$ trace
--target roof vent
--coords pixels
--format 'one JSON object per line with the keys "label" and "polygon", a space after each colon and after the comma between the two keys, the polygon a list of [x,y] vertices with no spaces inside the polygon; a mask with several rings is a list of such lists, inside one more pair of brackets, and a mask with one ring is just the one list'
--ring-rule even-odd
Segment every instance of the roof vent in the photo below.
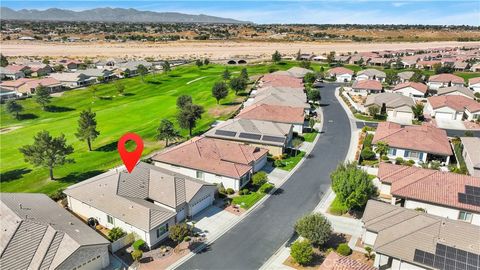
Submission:
{"label": "roof vent", "polygon": [[69,221],[68,225],[69,223],[69,225],[73,225],[73,222]]}
{"label": "roof vent", "polygon": [[22,209],[23,209],[22,206],[21,202],[20,204],[19,202],[19,208]]}

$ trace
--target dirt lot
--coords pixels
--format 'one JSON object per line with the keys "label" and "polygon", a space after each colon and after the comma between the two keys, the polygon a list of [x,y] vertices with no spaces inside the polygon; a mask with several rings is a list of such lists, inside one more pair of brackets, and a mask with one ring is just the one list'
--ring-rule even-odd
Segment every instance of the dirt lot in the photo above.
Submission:
{"label": "dirt lot", "polygon": [[299,49],[304,52],[319,54],[332,51],[343,52],[407,49],[421,49],[450,46],[480,45],[480,42],[424,42],[400,43],[396,42],[390,43],[363,43],[341,42],[336,43],[314,42],[264,42],[204,41],[193,42],[193,41],[162,43],[134,42],[120,43],[73,43],[69,44],[57,43],[29,42],[10,41],[2,43],[1,50],[5,56],[15,56],[88,57],[156,57],[164,59],[172,59],[196,57],[207,57],[213,59],[223,59],[236,57],[269,58],[276,49],[284,54],[295,54]]}

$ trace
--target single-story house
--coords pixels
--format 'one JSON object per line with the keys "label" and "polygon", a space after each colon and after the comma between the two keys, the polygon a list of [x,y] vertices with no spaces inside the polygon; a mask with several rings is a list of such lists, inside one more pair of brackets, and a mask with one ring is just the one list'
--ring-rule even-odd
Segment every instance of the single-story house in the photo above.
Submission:
{"label": "single-story house", "polygon": [[366,80],[376,80],[382,82],[384,82],[386,78],[386,73],[382,71],[375,69],[364,69],[366,70],[362,70],[357,73],[356,78],[357,81]]}
{"label": "single-story house", "polygon": [[398,84],[394,87],[392,91],[395,93],[398,93],[408,97],[421,98],[425,97],[427,93],[428,89],[427,85],[423,84],[424,83],[412,82],[406,82]]}
{"label": "single-story house", "polygon": [[305,111],[303,108],[265,104],[256,104],[245,108],[240,111],[236,118],[268,121],[279,123],[293,124],[293,131],[302,135],[305,124]]}
{"label": "single-story house", "polygon": [[475,97],[473,91],[472,92],[469,88],[462,86],[452,86],[448,87],[444,87],[440,88],[437,90],[437,94],[438,96],[453,95],[458,95],[463,96],[472,99],[476,98]]}
{"label": "single-story house", "polygon": [[399,124],[390,122],[383,122],[379,123],[372,142],[375,149],[378,142],[386,142],[389,146],[389,151],[386,156],[393,161],[397,158],[402,158],[406,160],[412,160],[418,163],[427,163],[432,160],[436,160],[449,165],[450,157],[453,153],[445,130],[426,125],[418,126],[407,126],[403,127]]}
{"label": "single-story house", "polygon": [[368,65],[377,66],[382,66],[390,64],[393,60],[392,58],[375,57],[370,59],[367,62]]}
{"label": "single-story house", "polygon": [[111,243],[80,220],[44,194],[26,193],[0,193],[0,215],[2,219],[0,226],[2,233],[0,249],[0,264],[3,269],[81,269],[103,269],[110,265],[108,248]]}
{"label": "single-story house", "polygon": [[[455,220],[460,220],[475,225],[480,226],[480,202],[476,205],[468,199],[468,201],[463,199],[471,195],[471,190],[476,189],[480,191],[480,183],[479,179],[474,177],[460,174],[416,167],[405,166],[385,163],[380,163],[378,173],[378,179],[381,184],[380,190],[382,198],[389,199],[391,204],[401,206],[410,209],[421,209],[426,213]],[[444,195],[449,193],[449,197]]]}
{"label": "single-story house", "polygon": [[480,77],[477,77],[469,79],[469,88],[475,92],[476,93],[480,93]]}
{"label": "single-story house", "polygon": [[307,101],[306,94],[302,91],[295,91],[297,94],[291,92],[273,91],[266,93],[258,92],[254,98],[250,98],[244,103],[244,107],[248,107],[257,104],[265,104],[281,106],[285,106],[304,109],[305,113],[309,114],[311,109],[311,105]]}
{"label": "single-story house", "polygon": [[259,87],[282,87],[299,88],[303,89],[304,87],[303,81],[301,78],[297,78],[290,75],[290,73],[286,72],[285,74],[273,73],[264,75],[260,80],[259,83]]}
{"label": "single-story house", "polygon": [[337,62],[341,63],[345,63],[349,62],[349,61],[351,57],[350,55],[335,55],[334,57],[334,61]]}
{"label": "single-story house", "polygon": [[51,92],[51,93],[60,91],[62,90],[62,86],[61,82],[53,78],[44,78],[40,79],[26,78],[20,78],[20,79],[9,81],[5,81],[0,84],[3,88],[9,89],[16,92],[17,97],[25,96],[29,96],[33,94],[38,86],[41,85]]}
{"label": "single-story house", "polygon": [[3,88],[0,83],[0,102],[4,102],[4,101],[12,99],[16,99],[18,97],[16,92],[7,88]]}
{"label": "single-story house", "polygon": [[290,146],[290,142],[293,136],[293,125],[289,124],[258,120],[242,119],[231,119],[222,123],[205,133],[206,137],[226,140],[245,144],[263,148],[268,150],[269,154],[273,156],[278,156],[284,153],[285,149]]}
{"label": "single-story house", "polygon": [[415,74],[414,73],[413,71],[403,71],[405,72],[401,72],[396,75],[399,77],[399,81],[400,83],[404,83],[410,81],[411,77]]}
{"label": "single-story house", "polygon": [[441,61],[437,60],[421,60],[416,63],[416,68],[420,69],[431,70],[432,70],[434,66],[438,64],[442,64]]}
{"label": "single-story house", "polygon": [[360,81],[355,81],[352,86],[352,91],[360,95],[367,95],[373,93],[380,93],[383,91],[383,87],[381,83],[379,81],[375,80],[362,80]]}
{"label": "single-story house", "polygon": [[480,177],[480,138],[476,137],[461,137],[462,149],[462,155],[464,159],[465,163],[470,175],[476,177]]}
{"label": "single-story house", "polygon": [[39,63],[29,63],[28,65],[30,68],[31,72],[31,76],[38,77],[45,76],[53,72],[53,70],[51,66],[47,64]]}
{"label": "single-story house", "polygon": [[5,78],[13,80],[16,80],[20,78],[24,78],[25,76],[25,74],[21,71],[11,70],[4,67],[0,67],[0,79],[5,79]]}
{"label": "single-story house", "polygon": [[457,95],[448,95],[446,96],[439,96],[429,97],[428,100],[427,107],[430,112],[431,116],[437,119],[454,120],[461,121],[466,119],[470,121],[480,119],[480,103],[476,101],[463,96]]}
{"label": "single-story house", "polygon": [[82,64],[82,61],[76,60],[63,59],[59,61],[58,60],[58,64],[60,64],[64,66],[64,67],[70,71],[75,71],[77,70],[79,65]]}
{"label": "single-story house", "polygon": [[389,121],[395,122],[399,121],[402,123],[411,123],[414,117],[411,107],[415,104],[414,100],[410,97],[405,96],[393,93],[381,93],[377,94],[368,95],[364,106],[367,109],[372,106],[377,106],[380,110],[384,109],[387,114]]}
{"label": "single-story house", "polygon": [[81,73],[89,77],[96,78],[98,82],[98,78],[103,77],[103,79],[108,81],[109,80],[113,78],[115,76],[111,70],[105,69],[100,69],[93,68],[89,69],[86,69],[81,71]]}
{"label": "single-story house", "polygon": [[334,251],[330,251],[323,261],[319,269],[320,270],[377,270],[377,268],[363,263],[350,257],[340,255]]}
{"label": "single-story house", "polygon": [[349,82],[351,81],[354,74],[355,73],[351,70],[343,67],[336,67],[327,71],[328,76],[331,78],[335,78],[337,82]]}
{"label": "single-story house", "polygon": [[464,62],[458,61],[453,64],[453,68],[457,71],[463,71],[467,70],[469,66],[468,62]]}
{"label": "single-story house", "polygon": [[291,77],[292,76],[296,78],[304,78],[306,74],[310,73],[314,73],[314,71],[313,70],[299,67],[293,67],[287,70]]}
{"label": "single-story house", "polygon": [[403,270],[458,269],[478,269],[480,250],[480,227],[460,221],[444,218],[378,201],[369,200],[363,215],[364,231],[362,239],[364,244],[372,247],[375,253],[374,267],[381,269]]}
{"label": "single-story house", "polygon": [[76,214],[86,218],[93,218],[101,225],[110,229],[118,227],[128,233],[133,233],[145,241],[149,247],[155,246],[168,236],[168,227],[183,221],[186,217],[191,217],[213,204],[216,186],[197,179],[145,163],[139,162],[131,173],[124,171],[110,171],[69,187],[64,192],[67,196],[68,206]]}
{"label": "single-story house", "polygon": [[317,55],[319,56],[315,56],[310,60],[314,61],[319,62],[325,62],[327,61],[327,57],[322,55]]}
{"label": "single-story house", "polygon": [[433,75],[429,77],[427,84],[429,88],[433,90],[437,90],[442,87],[457,86],[463,86],[464,84],[464,79],[458,76],[452,74],[442,73],[444,74]]}
{"label": "single-story house", "polygon": [[252,174],[258,171],[266,165],[268,150],[259,147],[241,144],[235,142],[212,138],[204,137],[196,137],[188,141],[153,156],[152,159],[157,166],[211,183],[221,183],[226,188],[231,188],[238,191],[250,181]]}
{"label": "single-story house", "polygon": [[416,67],[416,63],[417,65],[418,58],[414,57],[410,58],[402,58],[401,61],[403,68],[409,68]]}
{"label": "single-story house", "polygon": [[87,86],[96,82],[97,78],[88,76],[80,72],[65,72],[61,73],[53,73],[48,76],[61,82],[64,87],[73,88]]}

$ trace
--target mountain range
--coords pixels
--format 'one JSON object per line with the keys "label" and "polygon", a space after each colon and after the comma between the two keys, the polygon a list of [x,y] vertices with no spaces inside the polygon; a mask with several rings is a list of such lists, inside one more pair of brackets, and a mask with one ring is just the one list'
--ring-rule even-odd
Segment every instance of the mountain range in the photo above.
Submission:
{"label": "mountain range", "polygon": [[1,7],[0,12],[0,18],[3,20],[17,20],[40,21],[80,21],[103,22],[140,22],[163,23],[223,23],[242,24],[250,22],[201,14],[197,15],[186,14],[174,12],[164,12],[142,11],[130,8],[129,9],[119,8],[98,8],[80,11],[76,11],[54,8],[44,10],[30,9],[13,10],[7,7]]}

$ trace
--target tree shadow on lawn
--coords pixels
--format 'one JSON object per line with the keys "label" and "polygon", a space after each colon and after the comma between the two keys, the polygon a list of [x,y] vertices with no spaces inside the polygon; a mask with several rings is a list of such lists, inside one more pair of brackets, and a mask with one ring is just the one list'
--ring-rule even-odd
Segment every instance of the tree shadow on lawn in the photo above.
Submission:
{"label": "tree shadow on lawn", "polygon": [[242,102],[233,101],[231,102],[222,103],[221,105],[229,106],[233,106],[241,104]]}
{"label": "tree shadow on lawn", "polygon": [[52,112],[56,113],[59,112],[63,112],[74,111],[75,109],[67,107],[56,106],[54,105],[50,105],[46,107],[46,109],[48,112]]}
{"label": "tree shadow on lawn", "polygon": [[147,81],[147,83],[156,85],[160,85],[163,83],[159,81]]}
{"label": "tree shadow on lawn", "polygon": [[109,152],[117,150],[117,146],[118,142],[116,141],[110,143],[99,147],[94,150],[95,151],[105,152]]}
{"label": "tree shadow on lawn", "polygon": [[168,77],[174,78],[181,77],[181,75],[177,74],[169,74]]}
{"label": "tree shadow on lawn", "polygon": [[131,93],[124,93],[123,96],[129,97],[130,96],[134,96],[137,94]]}
{"label": "tree shadow on lawn", "polygon": [[15,169],[10,171],[4,172],[0,174],[0,182],[7,182],[20,179],[23,175],[31,172],[33,170],[31,169],[26,168],[22,168],[20,169]]}
{"label": "tree shadow on lawn", "polygon": [[18,120],[29,120],[38,118],[38,116],[34,114],[30,113],[26,113],[24,114],[19,114],[18,116]]}
{"label": "tree shadow on lawn", "polygon": [[104,100],[110,100],[114,99],[110,96],[102,96],[100,97],[99,98],[99,99]]}
{"label": "tree shadow on lawn", "polygon": [[105,172],[104,170],[91,170],[93,171],[81,172],[73,172],[64,177],[55,180],[60,182],[75,183],[80,182],[84,180],[88,179]]}

